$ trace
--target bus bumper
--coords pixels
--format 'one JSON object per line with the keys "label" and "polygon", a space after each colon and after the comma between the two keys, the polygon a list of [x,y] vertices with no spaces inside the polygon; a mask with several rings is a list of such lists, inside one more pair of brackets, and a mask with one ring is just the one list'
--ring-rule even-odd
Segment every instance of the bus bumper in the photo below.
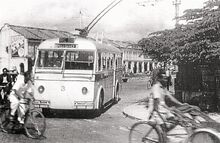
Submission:
{"label": "bus bumper", "polygon": [[49,108],[50,106],[50,101],[48,100],[35,100],[33,104],[34,104],[34,107],[39,108]]}
{"label": "bus bumper", "polygon": [[91,101],[74,101],[74,109],[94,109],[94,103]]}

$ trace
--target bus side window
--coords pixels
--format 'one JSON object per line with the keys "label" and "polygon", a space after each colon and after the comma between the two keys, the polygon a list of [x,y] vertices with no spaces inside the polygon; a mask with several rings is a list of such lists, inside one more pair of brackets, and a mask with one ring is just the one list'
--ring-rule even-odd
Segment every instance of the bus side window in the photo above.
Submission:
{"label": "bus side window", "polygon": [[98,53],[98,71],[101,71],[101,53]]}
{"label": "bus side window", "polygon": [[107,68],[109,71],[110,67],[110,58],[108,58],[107,61]]}
{"label": "bus side window", "polygon": [[116,68],[118,68],[118,58],[116,58]]}
{"label": "bus side window", "polygon": [[110,65],[111,65],[111,69],[113,69],[113,58],[111,58]]}
{"label": "bus side window", "polygon": [[102,70],[105,70],[106,68],[106,58],[104,57],[102,57]]}
{"label": "bus side window", "polygon": [[67,62],[66,60],[65,65],[65,69],[71,69],[71,62]]}

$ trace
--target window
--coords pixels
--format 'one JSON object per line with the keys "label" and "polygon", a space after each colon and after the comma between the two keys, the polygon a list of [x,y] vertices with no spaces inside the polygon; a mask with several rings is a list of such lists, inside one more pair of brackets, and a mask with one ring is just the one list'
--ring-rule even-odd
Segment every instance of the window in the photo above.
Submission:
{"label": "window", "polygon": [[107,61],[107,69],[108,69],[112,68],[110,66],[110,58],[108,58]]}
{"label": "window", "polygon": [[101,53],[98,53],[98,71],[102,70],[101,69]]}
{"label": "window", "polygon": [[37,63],[37,67],[44,68],[61,68],[63,59],[63,55],[64,51],[53,50],[49,51],[41,50],[43,51],[39,51],[38,61]]}
{"label": "window", "polygon": [[106,57],[102,57],[102,70],[106,70]]}
{"label": "window", "polygon": [[66,52],[65,61],[65,69],[80,70],[93,70],[94,60],[94,52],[88,51],[68,51]]}

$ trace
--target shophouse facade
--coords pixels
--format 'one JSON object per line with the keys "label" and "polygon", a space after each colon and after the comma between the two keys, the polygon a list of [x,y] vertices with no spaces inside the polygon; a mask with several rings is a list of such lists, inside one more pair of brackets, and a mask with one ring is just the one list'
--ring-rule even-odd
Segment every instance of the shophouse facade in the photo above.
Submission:
{"label": "shophouse facade", "polygon": [[156,64],[152,60],[150,57],[143,53],[143,50],[138,45],[138,44],[131,42],[124,41],[120,41],[108,40],[108,42],[120,49],[122,50],[123,56],[122,54],[123,59],[122,60],[124,65],[124,69],[125,73],[132,73],[136,74],[141,73],[145,73],[151,71],[155,68]]}
{"label": "shophouse facade", "polygon": [[55,30],[39,28],[12,25],[8,24],[5,24],[0,30],[0,69],[6,68],[11,69],[16,67],[19,72],[19,63],[23,63],[25,67],[25,70],[31,70],[36,57],[36,52],[38,47],[41,42],[47,39],[63,37],[74,37],[74,35],[68,32],[64,31]]}

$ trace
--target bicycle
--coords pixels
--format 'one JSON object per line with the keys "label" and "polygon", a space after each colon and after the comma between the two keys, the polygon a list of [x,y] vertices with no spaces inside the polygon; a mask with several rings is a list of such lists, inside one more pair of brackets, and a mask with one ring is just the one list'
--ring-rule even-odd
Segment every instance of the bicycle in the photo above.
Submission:
{"label": "bicycle", "polygon": [[[216,140],[220,142],[220,139],[213,134],[213,133],[208,131],[204,131],[208,126],[208,125],[204,123],[216,123],[215,121],[199,110],[193,106],[188,105],[184,105],[184,106],[177,108],[172,108],[171,111],[174,115],[176,117],[168,120],[164,119],[164,118],[158,110],[154,108],[150,118],[149,121],[140,121],[132,125],[129,135],[129,143],[140,143],[140,142],[144,143],[148,142],[161,143],[167,143],[169,138],[173,136],[179,137],[179,141],[181,141],[185,140],[185,143],[203,143],[201,140],[198,142],[198,135],[201,135],[201,133],[212,134],[212,139],[213,143],[217,143],[214,141]],[[178,126],[178,125],[182,127],[185,131],[181,133],[175,133],[175,134],[167,132],[174,128]],[[159,124],[158,121],[154,119],[155,115],[160,118],[163,122],[165,124]],[[190,113],[193,115],[189,116],[183,113],[189,113],[187,112],[192,112]],[[210,128],[208,128],[212,130],[214,129]],[[203,129],[203,132],[200,130]],[[196,116],[200,118],[196,118],[196,117]],[[192,116],[197,115],[194,117]],[[203,140],[206,141],[208,140]]]}
{"label": "bicycle", "polygon": [[[23,128],[27,136],[34,139],[39,139],[43,136],[46,129],[46,121],[44,116],[40,111],[35,109],[33,105],[33,101],[29,99],[26,99],[26,102],[21,104],[25,104],[28,105],[27,108],[25,115],[24,126]],[[16,129],[16,125],[20,124],[19,123],[17,119],[17,117],[13,124],[11,128],[8,127],[9,123],[11,122],[9,118],[10,114],[10,103],[8,102],[1,107],[0,120],[0,125],[3,132],[12,133],[16,132],[16,130],[20,130],[21,129]],[[19,104],[20,108],[22,106]]]}

